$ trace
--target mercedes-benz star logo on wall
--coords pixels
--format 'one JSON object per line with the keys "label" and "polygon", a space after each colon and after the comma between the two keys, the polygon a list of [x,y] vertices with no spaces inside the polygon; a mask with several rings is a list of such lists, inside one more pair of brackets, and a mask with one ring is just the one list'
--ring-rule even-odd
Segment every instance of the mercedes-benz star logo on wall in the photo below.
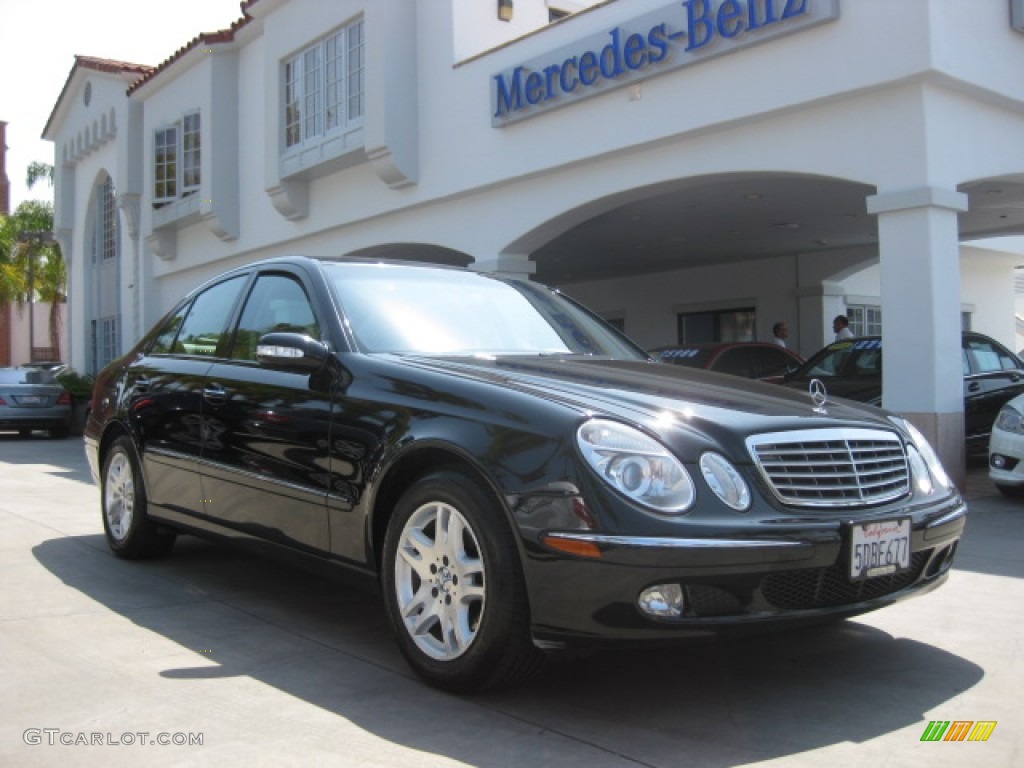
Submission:
{"label": "mercedes-benz star logo on wall", "polygon": [[808,389],[811,398],[814,405],[814,412],[821,414],[827,413],[825,406],[828,398],[825,386],[820,379],[815,378],[810,381]]}

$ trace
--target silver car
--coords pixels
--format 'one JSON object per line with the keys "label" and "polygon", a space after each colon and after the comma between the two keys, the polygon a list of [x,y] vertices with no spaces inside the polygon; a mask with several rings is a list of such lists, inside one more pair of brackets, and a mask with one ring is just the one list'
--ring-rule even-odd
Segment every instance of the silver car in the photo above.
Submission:
{"label": "silver car", "polygon": [[66,437],[69,431],[72,414],[72,402],[70,394],[56,381],[52,371],[26,367],[24,368],[0,368],[0,430],[17,430],[22,437],[28,437],[36,429],[47,430],[51,437]]}
{"label": "silver car", "polygon": [[1019,395],[1003,405],[993,425],[989,445],[989,475],[999,491],[1007,496],[1018,497],[1024,496],[1024,395]]}

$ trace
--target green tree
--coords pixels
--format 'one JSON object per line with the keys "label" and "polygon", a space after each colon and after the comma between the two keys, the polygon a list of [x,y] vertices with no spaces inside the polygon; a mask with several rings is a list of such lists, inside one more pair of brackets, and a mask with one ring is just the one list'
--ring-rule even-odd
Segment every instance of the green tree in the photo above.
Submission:
{"label": "green tree", "polygon": [[60,352],[60,306],[66,299],[66,265],[59,247],[52,237],[53,219],[52,203],[39,201],[27,201],[20,204],[12,214],[0,217],[0,305],[15,303],[20,309],[25,303],[40,300],[50,303],[49,334],[50,344],[59,358]]}
{"label": "green tree", "polygon": [[46,180],[51,188],[54,183],[54,166],[40,162],[31,162],[28,167],[26,177],[27,187],[32,188],[39,180]]}

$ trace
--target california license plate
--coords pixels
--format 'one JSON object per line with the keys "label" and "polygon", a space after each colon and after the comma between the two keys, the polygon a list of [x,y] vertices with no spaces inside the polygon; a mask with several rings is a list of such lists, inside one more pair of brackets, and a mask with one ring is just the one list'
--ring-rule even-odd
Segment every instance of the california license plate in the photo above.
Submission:
{"label": "california license plate", "polygon": [[893,574],[910,569],[911,520],[908,518],[897,520],[879,521],[853,525],[851,540],[850,573],[851,580],[858,580]]}

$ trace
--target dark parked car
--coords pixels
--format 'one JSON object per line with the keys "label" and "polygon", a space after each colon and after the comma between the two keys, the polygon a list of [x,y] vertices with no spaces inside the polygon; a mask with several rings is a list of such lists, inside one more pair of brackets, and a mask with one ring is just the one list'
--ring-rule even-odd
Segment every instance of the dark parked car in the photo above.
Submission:
{"label": "dark parked car", "polygon": [[54,371],[30,367],[0,369],[0,430],[17,430],[22,437],[27,437],[35,430],[46,430],[51,437],[66,437],[69,431],[72,411],[71,395],[55,380]]}
{"label": "dark parked car", "polygon": [[719,343],[702,343],[656,348],[650,353],[664,362],[687,367],[698,368],[760,380],[775,380],[798,369],[805,360],[796,353],[773,343],[757,342],[723,342]]}
{"label": "dark parked car", "polygon": [[102,519],[109,546],[122,558],[164,555],[182,531],[272,545],[378,577],[399,646],[415,672],[437,687],[463,692],[505,684],[535,668],[544,652],[609,641],[660,642],[698,632],[790,624],[851,616],[929,591],[945,581],[965,520],[966,508],[924,438],[900,417],[852,404],[816,405],[809,396],[762,383],[659,364],[604,322],[557,292],[534,283],[426,265],[290,258],[250,265],[220,276],[189,295],[129,352],[99,375],[85,435],[86,454],[101,489]]}
{"label": "dark parked car", "polygon": [[[966,331],[962,336],[962,354],[966,452],[970,454],[986,454],[992,426],[1003,404],[1024,391],[1024,362],[1013,353],[988,336]],[[819,379],[825,384],[829,396],[840,397],[876,405],[882,403],[882,341],[880,336],[866,336],[834,342],[815,354],[799,369],[785,378],[784,385],[805,391],[811,379]]]}

